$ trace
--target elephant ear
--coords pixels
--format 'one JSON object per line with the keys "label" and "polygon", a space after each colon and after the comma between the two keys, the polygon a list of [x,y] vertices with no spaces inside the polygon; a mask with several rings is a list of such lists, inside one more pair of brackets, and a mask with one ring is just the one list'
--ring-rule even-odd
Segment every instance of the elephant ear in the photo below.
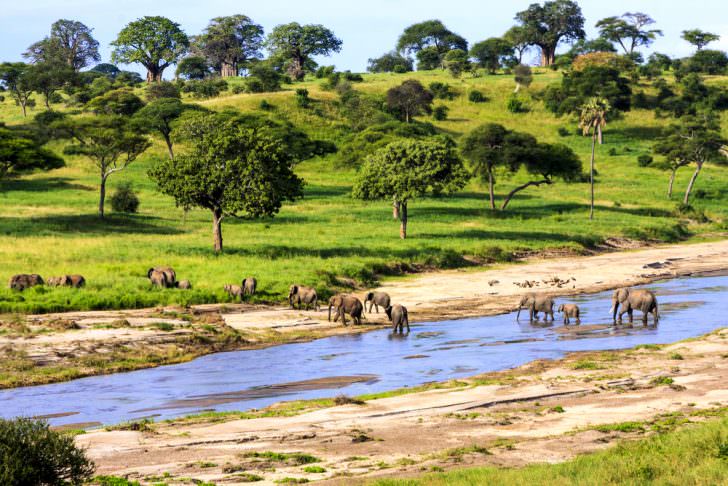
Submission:
{"label": "elephant ear", "polygon": [[147,273],[148,278],[151,278],[152,273],[154,272],[154,268],[149,268],[148,272]]}

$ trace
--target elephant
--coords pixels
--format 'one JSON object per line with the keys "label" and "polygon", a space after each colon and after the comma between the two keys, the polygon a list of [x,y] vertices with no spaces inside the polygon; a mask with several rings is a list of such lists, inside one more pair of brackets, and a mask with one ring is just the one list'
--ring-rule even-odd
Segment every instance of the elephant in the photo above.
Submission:
{"label": "elephant", "polygon": [[48,278],[46,282],[47,286],[66,286],[76,288],[80,288],[84,286],[86,282],[85,278],[81,275],[62,275],[64,276],[52,277]]}
{"label": "elephant", "polygon": [[242,280],[241,286],[243,290],[243,294],[252,295],[256,294],[257,284],[257,280],[253,277],[247,277]]}
{"label": "elephant", "polygon": [[[657,298],[652,291],[644,289],[621,288],[614,291],[612,299],[612,307],[610,311],[613,314],[613,323],[622,322],[622,317],[624,313],[628,313],[629,317],[629,323],[633,324],[633,314],[634,310],[638,310],[642,312],[643,316],[643,325],[647,326],[649,313],[653,313],[654,323],[657,324],[659,320],[659,314]],[[620,310],[618,318],[618,309]]]}
{"label": "elephant", "polygon": [[408,313],[407,308],[399,304],[395,304],[394,306],[388,306],[385,310],[388,317],[393,324],[393,332],[403,334],[405,325],[407,328],[407,333],[411,332],[408,319]]}
{"label": "elephant", "polygon": [[304,304],[307,309],[312,308],[318,311],[320,308],[318,304],[318,298],[316,290],[310,287],[295,284],[290,286],[288,299],[291,308],[295,308],[295,304],[298,304],[298,308],[301,309]]}
{"label": "elephant", "polygon": [[369,307],[368,312],[371,313],[373,306],[375,308],[377,313],[379,313],[379,306],[381,306],[386,310],[390,305],[391,300],[389,294],[382,292],[368,292],[365,298],[365,308],[368,301],[369,303]]}
{"label": "elephant", "polygon": [[170,288],[176,287],[176,274],[174,270],[170,267],[155,267],[149,269],[147,273],[148,278],[157,286],[161,287]]}
{"label": "elephant", "polygon": [[337,294],[329,299],[328,320],[331,321],[331,314],[332,306],[336,311],[333,322],[337,322],[340,316],[344,325],[347,326],[346,321],[345,314],[349,314],[354,322],[354,324],[360,325],[363,311],[363,305],[357,297],[344,294]]}
{"label": "elephant", "polygon": [[557,311],[563,313],[564,319],[564,324],[566,325],[570,324],[570,318],[575,318],[576,322],[576,325],[580,325],[581,322],[580,317],[580,308],[575,304],[562,304],[558,307]]}
{"label": "elephant", "polygon": [[522,297],[519,303],[519,307],[517,317],[517,321],[520,317],[521,309],[528,308],[530,321],[538,321],[538,316],[539,312],[545,312],[544,321],[548,323],[548,316],[551,315],[551,321],[554,322],[554,302],[552,298],[546,295],[541,294],[529,293]]}
{"label": "elephant", "polygon": [[40,275],[36,274],[18,274],[13,276],[12,276],[9,282],[9,288],[15,290],[22,291],[31,287],[45,284],[44,281]]}
{"label": "elephant", "polygon": [[176,285],[178,289],[187,290],[193,289],[189,280],[183,280],[178,282],[177,283]]}
{"label": "elephant", "polygon": [[223,288],[230,296],[235,297],[241,300],[242,302],[243,296],[243,290],[240,286],[231,284],[226,284]]}

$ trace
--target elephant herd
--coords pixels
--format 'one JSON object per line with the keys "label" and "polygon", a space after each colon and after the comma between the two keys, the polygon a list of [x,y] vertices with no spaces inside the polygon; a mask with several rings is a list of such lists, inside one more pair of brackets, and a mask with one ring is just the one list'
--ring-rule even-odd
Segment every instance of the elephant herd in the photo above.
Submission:
{"label": "elephant herd", "polygon": [[35,286],[46,285],[53,287],[64,286],[78,288],[85,286],[86,282],[85,278],[81,275],[66,275],[50,277],[45,281],[39,274],[18,274],[12,276],[9,282],[9,288],[18,291],[22,291]]}
{"label": "elephant herd", "polygon": [[[648,316],[652,314],[655,325],[659,320],[659,313],[656,295],[651,290],[641,289],[621,288],[613,291],[611,313],[614,323],[621,323],[624,313],[628,314],[630,324],[633,324],[633,314],[635,310],[641,312],[643,325],[647,326]],[[519,319],[521,310],[528,309],[530,321],[538,321],[540,312],[544,313],[544,321],[548,321],[549,315],[554,322],[554,309],[555,303],[553,298],[545,294],[527,293],[521,299],[518,306],[517,320]],[[580,308],[575,304],[561,304],[556,311],[564,315],[564,324],[568,326],[571,318],[575,319],[575,323],[579,325],[581,321]]]}

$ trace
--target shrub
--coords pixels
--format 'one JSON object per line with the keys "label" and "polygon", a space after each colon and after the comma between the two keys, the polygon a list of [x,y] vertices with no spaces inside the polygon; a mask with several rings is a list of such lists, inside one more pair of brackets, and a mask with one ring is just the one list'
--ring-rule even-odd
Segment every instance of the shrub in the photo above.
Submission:
{"label": "shrub", "polygon": [[609,149],[608,154],[610,156],[615,156],[617,155],[617,151],[616,148],[613,147]]}
{"label": "shrub", "polygon": [[512,113],[523,113],[528,112],[528,108],[523,101],[512,95],[508,100],[506,106],[507,110]]}
{"label": "shrub", "polygon": [[317,69],[315,73],[315,77],[318,79],[322,79],[327,78],[335,72],[335,66],[331,65],[333,66],[321,66]]}
{"label": "shrub", "polygon": [[309,93],[307,89],[303,88],[296,89],[295,97],[297,105],[302,108],[309,108],[311,100],[309,97]]}
{"label": "shrub", "polygon": [[163,81],[161,82],[149,84],[146,89],[146,99],[149,101],[161,98],[181,98],[179,87],[172,83],[167,81]]}
{"label": "shrub", "polygon": [[429,91],[433,94],[435,98],[452,100],[455,96],[454,92],[448,84],[440,82],[434,82],[429,85]]}
{"label": "shrub", "polygon": [[558,135],[562,137],[566,137],[571,135],[571,133],[567,128],[563,127],[559,127],[557,130]]}
{"label": "shrub", "polygon": [[273,67],[268,62],[257,62],[249,70],[249,76],[245,81],[246,90],[251,93],[272,92],[280,90],[280,84],[284,81],[284,77]]}
{"label": "shrub", "polygon": [[488,98],[480,91],[476,90],[472,90],[469,94],[469,101],[475,103],[480,103],[487,102]]}
{"label": "shrub", "polygon": [[193,97],[198,98],[210,98],[218,96],[224,91],[228,89],[228,84],[225,80],[219,79],[207,79],[203,80],[191,80],[184,84],[182,91],[192,94]]}
{"label": "shrub", "polygon": [[246,87],[246,85],[236,85],[231,88],[231,92],[234,94],[240,94],[244,93],[248,91]]}
{"label": "shrub", "polygon": [[122,183],[111,197],[111,204],[113,211],[123,213],[136,213],[138,209],[140,202],[130,183]]}
{"label": "shrub", "polygon": [[641,167],[646,167],[650,165],[653,161],[654,160],[652,156],[647,154],[641,154],[637,159],[638,165]]}
{"label": "shrub", "polygon": [[266,111],[270,111],[275,109],[275,106],[266,100],[265,99],[260,101],[259,108],[262,110]]}
{"label": "shrub", "polygon": [[28,486],[43,485],[81,484],[90,479],[94,470],[94,465],[86,456],[84,451],[76,447],[72,436],[50,430],[47,422],[24,418],[11,420],[0,419],[0,485],[24,485]]}
{"label": "shrub", "polygon": [[449,110],[448,106],[440,105],[436,107],[435,107],[433,111],[433,118],[438,121],[443,121],[447,119],[447,115]]}

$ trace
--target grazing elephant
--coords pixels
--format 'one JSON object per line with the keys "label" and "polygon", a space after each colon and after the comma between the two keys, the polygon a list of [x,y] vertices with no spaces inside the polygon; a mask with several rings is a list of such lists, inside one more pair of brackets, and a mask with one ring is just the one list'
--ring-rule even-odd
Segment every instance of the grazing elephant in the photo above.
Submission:
{"label": "grazing elephant", "polygon": [[368,301],[369,303],[369,307],[368,312],[371,313],[372,311],[372,307],[376,308],[376,312],[379,313],[379,306],[381,306],[386,310],[390,305],[391,300],[389,294],[382,292],[368,292],[365,299],[365,308]]}
{"label": "grazing elephant", "polygon": [[385,309],[385,311],[388,317],[393,324],[393,332],[399,332],[400,334],[404,333],[404,326],[408,327],[407,328],[407,333],[411,332],[408,319],[408,313],[407,308],[399,304],[395,304],[394,306],[390,306]]}
{"label": "grazing elephant", "polygon": [[22,291],[26,289],[34,286],[43,285],[44,281],[40,275],[36,274],[19,274],[11,277],[9,284],[9,288],[15,290]]}
{"label": "grazing elephant", "polygon": [[161,287],[170,288],[176,287],[176,274],[174,270],[170,267],[155,267],[149,269],[147,274],[149,279],[156,285]]}
{"label": "grazing elephant", "polygon": [[253,277],[247,277],[242,280],[241,286],[243,290],[244,296],[245,294],[253,296],[256,292],[257,286],[257,280]]}
{"label": "grazing elephant", "polygon": [[575,318],[577,326],[581,323],[580,316],[580,310],[577,304],[562,304],[558,307],[557,311],[563,313],[564,319],[564,324],[567,325],[570,323],[570,318]]}
{"label": "grazing elephant", "polygon": [[312,308],[318,311],[319,309],[317,292],[313,288],[294,284],[290,286],[288,299],[291,308],[295,308],[295,304],[298,304],[298,308],[300,309],[305,305],[306,309]]}
{"label": "grazing elephant", "polygon": [[[613,315],[613,321],[615,324],[619,321],[621,324],[623,314],[628,312],[629,318],[629,323],[633,323],[633,310],[640,310],[643,314],[643,325],[647,325],[649,313],[653,313],[654,323],[657,324],[659,320],[659,315],[657,298],[652,291],[644,289],[638,289],[622,288],[614,291],[612,299],[612,307],[610,311]],[[621,309],[617,318],[618,309],[621,304]]]}
{"label": "grazing elephant", "polygon": [[549,314],[551,317],[551,321],[554,322],[554,302],[552,298],[546,295],[530,293],[522,297],[519,303],[519,307],[517,316],[517,320],[519,319],[521,310],[525,308],[529,309],[529,315],[530,321],[538,321],[538,316],[539,312],[545,312],[544,321],[547,322]]}
{"label": "grazing elephant", "polygon": [[65,275],[57,277],[51,277],[47,279],[46,284],[49,286],[66,286],[70,287],[79,288],[85,286],[86,281],[84,277],[80,275]]}
{"label": "grazing elephant", "polygon": [[243,289],[239,286],[237,285],[227,284],[222,288],[232,297],[239,298],[242,302],[243,298]]}
{"label": "grazing elephant", "polygon": [[65,277],[55,276],[54,277],[50,277],[46,279],[46,285],[52,287],[56,287],[62,285],[61,282],[64,278]]}
{"label": "grazing elephant", "polygon": [[329,298],[328,320],[331,321],[331,311],[333,307],[336,311],[333,321],[337,322],[340,316],[344,325],[347,326],[346,321],[345,314],[349,314],[354,322],[354,324],[360,325],[363,311],[363,305],[357,297],[344,294],[339,294]]}
{"label": "grazing elephant", "polygon": [[192,288],[191,283],[189,280],[183,280],[178,282],[177,283],[177,288],[180,289],[185,290],[189,290]]}

